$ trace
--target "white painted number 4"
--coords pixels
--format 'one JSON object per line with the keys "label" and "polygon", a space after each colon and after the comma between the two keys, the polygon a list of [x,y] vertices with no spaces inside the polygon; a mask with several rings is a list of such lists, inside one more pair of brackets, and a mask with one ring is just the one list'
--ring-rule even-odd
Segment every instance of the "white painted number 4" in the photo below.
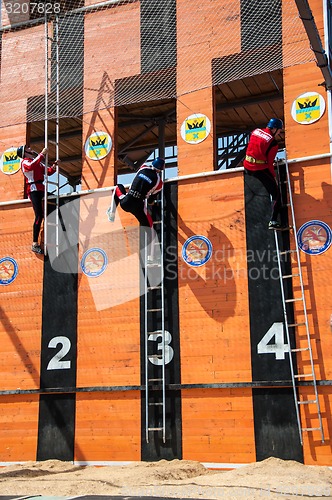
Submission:
{"label": "white painted number 4", "polygon": [[[257,346],[257,350],[258,354],[263,354],[274,353],[276,360],[285,359],[285,353],[290,351],[289,344],[284,344],[284,330],[283,323],[274,323],[266,333]],[[269,343],[274,336],[275,340],[275,343]]]}

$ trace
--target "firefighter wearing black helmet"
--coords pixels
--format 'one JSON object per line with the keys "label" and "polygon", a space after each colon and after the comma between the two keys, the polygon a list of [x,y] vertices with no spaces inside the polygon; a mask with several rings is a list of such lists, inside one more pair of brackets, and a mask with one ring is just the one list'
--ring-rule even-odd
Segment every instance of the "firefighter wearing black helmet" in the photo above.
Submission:
{"label": "firefighter wearing black helmet", "polygon": [[260,180],[272,198],[272,208],[271,219],[267,228],[277,230],[283,229],[278,220],[281,207],[281,201],[279,188],[276,179],[274,168],[274,161],[279,148],[277,140],[280,133],[283,129],[283,122],[277,118],[271,118],[267,124],[266,128],[257,128],[251,134],[244,161],[244,167],[247,174],[255,177]]}

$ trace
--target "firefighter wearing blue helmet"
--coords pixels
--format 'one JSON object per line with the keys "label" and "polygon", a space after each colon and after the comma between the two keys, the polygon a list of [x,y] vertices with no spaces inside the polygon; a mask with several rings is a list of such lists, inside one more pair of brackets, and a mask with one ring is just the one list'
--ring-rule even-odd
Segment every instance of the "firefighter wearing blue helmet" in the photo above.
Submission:
{"label": "firefighter wearing blue helmet", "polygon": [[[143,228],[150,228],[146,231],[148,236],[148,246],[151,242],[153,237],[153,221],[151,216],[147,209],[147,204],[153,204],[157,195],[161,190],[163,186],[162,176],[161,173],[165,165],[165,159],[157,157],[150,166],[144,164],[137,172],[129,188],[128,193],[122,184],[117,185],[113,194],[113,199],[110,207],[107,212],[109,221],[114,221],[116,208],[119,204],[124,211],[132,213]],[[153,260],[153,247],[150,252]]]}
{"label": "firefighter wearing blue helmet", "polygon": [[281,202],[280,191],[276,180],[276,176],[274,168],[274,162],[279,146],[277,140],[280,133],[283,129],[283,121],[277,118],[271,118],[265,128],[257,128],[252,133],[247,148],[244,162],[244,166],[246,174],[256,177],[263,184],[267,191],[271,195],[272,201],[272,212],[268,228],[272,230],[279,230],[283,229],[278,219],[281,208]]}

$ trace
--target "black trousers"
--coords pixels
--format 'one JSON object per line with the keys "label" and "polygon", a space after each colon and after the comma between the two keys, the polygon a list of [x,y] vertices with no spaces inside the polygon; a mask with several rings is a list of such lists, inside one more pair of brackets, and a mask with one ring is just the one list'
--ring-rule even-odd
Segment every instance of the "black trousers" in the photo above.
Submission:
{"label": "black trousers", "polygon": [[35,218],[33,226],[33,242],[38,242],[38,239],[40,231],[43,218],[43,203],[42,203],[44,196],[44,191],[32,191],[29,195],[30,200],[31,200],[35,216]]}
{"label": "black trousers", "polygon": [[146,227],[152,228],[153,224],[152,217],[146,212],[145,207],[144,200],[136,198],[126,193],[125,187],[121,184],[118,184],[116,188],[115,195],[115,202],[117,206],[120,203],[121,208],[125,211],[133,214],[139,222],[141,226]]}
{"label": "black trousers", "polygon": [[273,175],[269,169],[260,170],[252,171],[245,169],[246,174],[250,175],[256,178],[263,184],[267,191],[270,195],[272,199],[272,207],[271,220],[276,221],[280,212],[281,208],[281,200],[280,191],[277,183]]}

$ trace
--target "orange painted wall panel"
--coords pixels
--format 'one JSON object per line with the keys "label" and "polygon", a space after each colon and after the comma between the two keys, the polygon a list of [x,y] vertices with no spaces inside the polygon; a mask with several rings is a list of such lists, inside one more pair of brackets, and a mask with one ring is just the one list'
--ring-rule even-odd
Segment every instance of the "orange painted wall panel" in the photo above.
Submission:
{"label": "orange painted wall panel", "polygon": [[[108,107],[113,107],[114,101],[114,80],[140,74],[140,7],[139,2],[126,5],[122,5],[109,9],[90,12],[85,15],[85,28],[84,48],[85,54],[84,77],[84,111],[98,110]],[[98,60],[101,56],[104,64],[99,67]],[[119,41],[121,41],[121,50],[119,50]]]}
{"label": "orange painted wall panel", "polygon": [[[116,113],[113,107],[108,109],[102,109],[94,112],[85,114],[83,124],[83,146],[82,157],[83,159],[81,183],[82,181],[82,189],[86,190],[112,186],[115,184],[114,168],[115,160],[115,138],[114,128],[116,119],[115,118]],[[104,158],[96,159],[89,158],[85,151],[85,144],[89,141],[89,137],[98,132],[107,132],[111,138],[112,144],[112,149]]]}
{"label": "orange painted wall panel", "polygon": [[[7,201],[20,200],[24,198],[24,178],[20,169],[15,173],[10,175],[4,174],[0,169],[0,198],[1,202]],[[6,128],[0,128],[0,157],[8,148],[17,147],[26,143],[26,124],[22,122],[22,124]]]}
{"label": "orange painted wall panel", "polygon": [[291,113],[292,105],[296,98],[302,94],[308,92],[317,92],[323,97],[327,107],[327,95],[324,87],[318,86],[322,81],[322,75],[320,71],[314,63],[309,63],[301,66],[301,73],[293,67],[284,69],[284,93],[285,133],[287,155],[289,159],[298,158],[326,153],[329,153],[328,115],[326,110],[321,119],[313,123],[304,125],[298,123],[292,118]]}
{"label": "orange painted wall panel", "polygon": [[[2,119],[0,131],[0,155],[9,148],[16,147],[26,143],[27,99],[32,96],[43,95],[45,91],[44,60],[45,55],[44,42],[44,26],[37,26],[18,32],[10,32],[2,34],[1,59],[0,98],[0,115]],[[12,175],[5,175],[0,170],[0,201],[8,201],[22,199],[24,186],[23,175],[19,172]],[[17,22],[18,15],[15,15],[15,22]],[[15,122],[16,126],[8,126]],[[25,51],[28,45],[30,51]]]}
{"label": "orange painted wall panel", "polygon": [[75,451],[75,461],[109,461],[140,460],[140,445],[141,433],[140,410],[140,393],[133,391],[114,393],[85,394],[81,393],[76,396]]}
{"label": "orange painted wall panel", "polygon": [[[83,131],[83,148],[90,135],[99,131],[107,132],[111,136],[113,144],[112,149],[105,158],[98,160],[90,160],[83,149],[82,189],[92,189],[114,185],[115,181],[114,164],[117,157],[115,140],[116,112],[114,104],[115,80],[137,74],[140,70],[140,14],[139,3],[127,5],[122,5],[117,8],[87,13],[85,17],[85,27],[84,50],[85,57],[84,74],[84,104]],[[103,63],[107,62],[106,70],[104,64],[99,68],[98,59],[102,55]],[[121,52],[117,50],[119,40],[121,40]],[[125,31],[126,37],[122,36]]]}
{"label": "orange painted wall panel", "polygon": [[[178,171],[179,175],[188,175],[188,174],[214,170],[214,150],[213,127],[213,92],[211,87],[182,96],[177,102],[177,112],[178,126],[177,131]],[[187,117],[197,113],[202,114],[207,116],[211,123],[211,131],[202,143],[192,144],[187,143],[181,136],[181,125]]]}
{"label": "orange painted wall panel", "polygon": [[36,456],[38,429],[39,395],[9,395],[7,396],[1,396],[0,405],[0,462],[8,462],[31,461],[36,460]]}
{"label": "orange painted wall panel", "polygon": [[206,462],[233,463],[249,463],[255,460],[254,428],[253,419],[252,398],[251,389],[205,389],[182,390],[182,420],[183,442],[183,459],[188,459]]}
{"label": "orange painted wall panel", "polygon": [[[86,251],[92,248],[102,248],[108,256],[108,266],[105,272],[97,277],[89,277],[81,272],[79,276],[78,303],[78,371],[77,382],[78,386],[94,386],[135,385],[140,384],[140,364],[139,281],[140,266],[138,253],[139,237],[139,229],[136,218],[118,208],[114,223],[107,222],[106,210],[110,202],[110,192],[106,193],[96,193],[80,198],[80,260]],[[94,216],[89,217],[93,212]]]}
{"label": "orange painted wall panel", "polygon": [[[240,16],[240,3],[223,3],[222,9],[216,11],[215,1],[207,1],[200,4],[199,9],[194,9],[192,5],[185,0],[177,0],[177,87],[178,95],[182,96],[196,90],[211,87],[212,83],[211,63],[213,58],[221,57],[233,53],[240,52],[241,48],[239,14]],[[216,30],[216,24],[223,27]],[[199,111],[193,108],[192,113]],[[227,18],[227,25],[223,23]]]}
{"label": "orange painted wall panel", "polygon": [[[1,390],[30,389],[39,388],[42,299],[43,273],[43,257],[39,257],[31,252],[33,211],[29,201],[27,204],[19,205],[8,208],[0,207],[0,225],[1,229],[0,248],[1,257],[10,257],[16,260],[18,267],[18,273],[16,279],[8,285],[0,287],[0,306],[1,310],[0,331],[1,346],[0,359]],[[5,276],[5,269],[2,269],[2,276]]]}
{"label": "orange painted wall panel", "polygon": [[[214,96],[212,86],[212,72],[211,67],[213,58],[219,57],[241,51],[240,30],[240,25],[235,4],[225,5],[217,14],[214,2],[204,2],[196,11],[186,0],[179,0],[177,4],[177,94],[182,97],[177,100],[177,123],[178,168],[179,176],[204,171],[214,170],[215,161],[214,144],[216,140],[214,136]],[[187,117],[196,114],[205,114],[211,122],[211,131],[203,142],[195,144],[188,144],[181,138],[181,125]],[[222,30],[215,30],[215,23],[224,26]],[[240,4],[238,4],[238,15],[240,11]],[[226,19],[228,24],[223,24]]]}
{"label": "orange painted wall panel", "polygon": [[[332,307],[330,298],[332,294],[332,287],[330,278],[332,271],[332,252],[331,247],[320,255],[310,255],[300,251],[300,253],[309,323],[311,336],[313,340],[313,353],[315,354],[316,376],[320,379],[330,380],[332,376],[332,348],[330,322]],[[320,220],[332,227],[332,190],[330,180],[331,174],[329,160],[322,160],[308,164],[304,163],[291,166],[291,174],[296,222],[298,230],[304,223],[314,220]],[[298,321],[303,320],[303,307],[299,303],[295,308]],[[296,296],[300,295],[299,282],[294,288]],[[298,334],[299,342],[305,333],[299,330]]]}
{"label": "orange painted wall panel", "polygon": [[[304,457],[304,463],[307,465],[319,465],[332,466],[331,440],[332,430],[331,412],[332,408],[332,398],[330,386],[318,387],[319,400],[321,411],[325,442],[321,443],[321,435],[319,431],[304,433],[303,437]],[[317,412],[312,405],[302,405],[301,410],[301,420],[303,426],[318,427],[319,424]],[[299,391],[300,399],[305,400],[312,399],[312,389],[303,386]]]}
{"label": "orange painted wall panel", "polygon": [[[330,152],[330,145],[328,127],[327,92],[322,84],[324,79],[321,71],[315,62],[284,68],[283,74],[284,82],[284,109],[286,137],[286,146],[288,159],[321,154]],[[291,115],[291,108],[294,101],[298,96],[307,92],[317,92],[324,98],[326,106],[325,112],[321,119],[311,124],[303,125],[296,122]],[[323,44],[324,44],[324,25],[322,3],[318,0],[314,0],[310,2],[310,7]]]}
{"label": "orange painted wall panel", "polygon": [[[179,184],[178,220],[179,228],[179,289],[181,360],[181,371],[182,383],[213,383],[251,380],[249,319],[248,312],[247,271],[244,214],[244,190],[242,173],[235,173],[197,180],[195,183],[184,181]],[[212,258],[202,267],[190,267],[181,257],[182,247],[186,240],[192,235],[202,235],[209,238],[213,247]]]}

